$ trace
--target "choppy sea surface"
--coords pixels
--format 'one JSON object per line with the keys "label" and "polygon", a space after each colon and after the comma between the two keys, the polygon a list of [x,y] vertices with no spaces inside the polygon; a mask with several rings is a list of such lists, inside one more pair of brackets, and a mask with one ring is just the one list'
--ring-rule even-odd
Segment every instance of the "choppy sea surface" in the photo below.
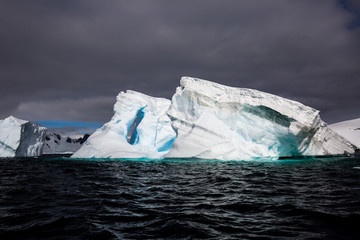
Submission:
{"label": "choppy sea surface", "polygon": [[73,160],[65,159],[0,159],[0,239],[157,239],[162,238],[185,239],[354,239],[360,239],[360,158],[334,158],[267,161],[207,161],[191,159],[165,160]]}

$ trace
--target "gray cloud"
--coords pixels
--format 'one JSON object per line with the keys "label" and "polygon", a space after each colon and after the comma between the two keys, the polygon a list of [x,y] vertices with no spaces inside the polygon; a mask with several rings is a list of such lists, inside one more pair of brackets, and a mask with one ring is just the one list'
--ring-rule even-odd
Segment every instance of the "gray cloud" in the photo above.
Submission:
{"label": "gray cloud", "polygon": [[[170,1],[166,0],[144,1],[1,1],[0,6],[0,76],[1,86],[0,119],[12,114],[31,120],[49,119],[91,121],[106,121],[111,118],[113,103],[118,92],[128,89],[136,90],[150,95],[170,98],[182,75],[194,76],[233,86],[253,88],[297,100],[321,110],[323,118],[330,122],[360,117],[360,100],[358,93],[360,86],[360,28],[356,26],[350,29],[349,24],[357,18],[355,1],[298,1],[280,0],[218,1],[214,0]],[[346,9],[342,3],[349,4]]]}
{"label": "gray cloud", "polygon": [[83,121],[84,119],[83,113],[86,113],[86,121],[90,122],[97,121],[101,121],[103,122],[109,120],[109,116],[111,116],[113,111],[112,108],[116,100],[115,97],[94,97],[90,98],[70,99],[64,99],[44,101],[35,101],[21,102],[17,107],[12,113],[14,115],[24,119],[28,118],[33,119],[53,120],[64,119],[70,119],[74,121]]}

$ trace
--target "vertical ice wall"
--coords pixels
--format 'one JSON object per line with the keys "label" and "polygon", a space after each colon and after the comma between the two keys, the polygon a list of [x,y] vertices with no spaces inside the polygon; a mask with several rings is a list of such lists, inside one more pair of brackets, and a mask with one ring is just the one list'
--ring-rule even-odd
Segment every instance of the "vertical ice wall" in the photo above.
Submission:
{"label": "vertical ice wall", "polygon": [[27,121],[23,120],[11,116],[0,121],[0,157],[33,157],[41,155],[44,143],[44,140],[46,132],[46,128],[42,127]]}

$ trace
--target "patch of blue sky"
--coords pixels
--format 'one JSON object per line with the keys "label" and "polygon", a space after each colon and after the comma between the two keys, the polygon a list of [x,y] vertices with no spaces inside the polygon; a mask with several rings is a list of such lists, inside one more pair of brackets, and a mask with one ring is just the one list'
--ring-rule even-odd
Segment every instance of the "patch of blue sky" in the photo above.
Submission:
{"label": "patch of blue sky", "polygon": [[92,128],[97,129],[95,128],[99,128],[104,124],[97,122],[81,122],[71,121],[53,120],[39,120],[34,122],[38,124],[38,125],[43,126],[49,128],[54,128],[73,127],[83,127]]}

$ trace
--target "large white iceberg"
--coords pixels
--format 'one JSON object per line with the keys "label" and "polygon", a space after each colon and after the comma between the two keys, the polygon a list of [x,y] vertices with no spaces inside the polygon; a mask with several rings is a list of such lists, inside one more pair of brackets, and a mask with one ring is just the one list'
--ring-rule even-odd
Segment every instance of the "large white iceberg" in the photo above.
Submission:
{"label": "large white iceberg", "polygon": [[46,133],[46,128],[39,126],[28,121],[22,120],[11,116],[5,119],[0,120],[0,157],[35,157],[41,155],[43,148],[45,135]]}
{"label": "large white iceberg", "polygon": [[155,98],[133,91],[121,92],[117,97],[117,101],[114,107],[114,115],[111,120],[101,128],[97,130],[92,134],[78,151],[74,153],[73,158],[161,158],[169,151],[176,136],[174,131],[171,126],[171,122],[166,113],[170,105],[170,100],[162,98]]}
{"label": "large white iceberg", "polygon": [[177,133],[177,137],[170,151],[165,157],[176,158],[193,157],[207,159],[236,160],[246,160],[260,158],[274,158],[307,155],[332,155],[354,153],[354,146],[334,132],[320,119],[319,111],[295,101],[290,100],[270,94],[250,89],[230,87],[195,78],[183,77],[172,99],[171,105],[167,113],[172,121],[172,126]]}

